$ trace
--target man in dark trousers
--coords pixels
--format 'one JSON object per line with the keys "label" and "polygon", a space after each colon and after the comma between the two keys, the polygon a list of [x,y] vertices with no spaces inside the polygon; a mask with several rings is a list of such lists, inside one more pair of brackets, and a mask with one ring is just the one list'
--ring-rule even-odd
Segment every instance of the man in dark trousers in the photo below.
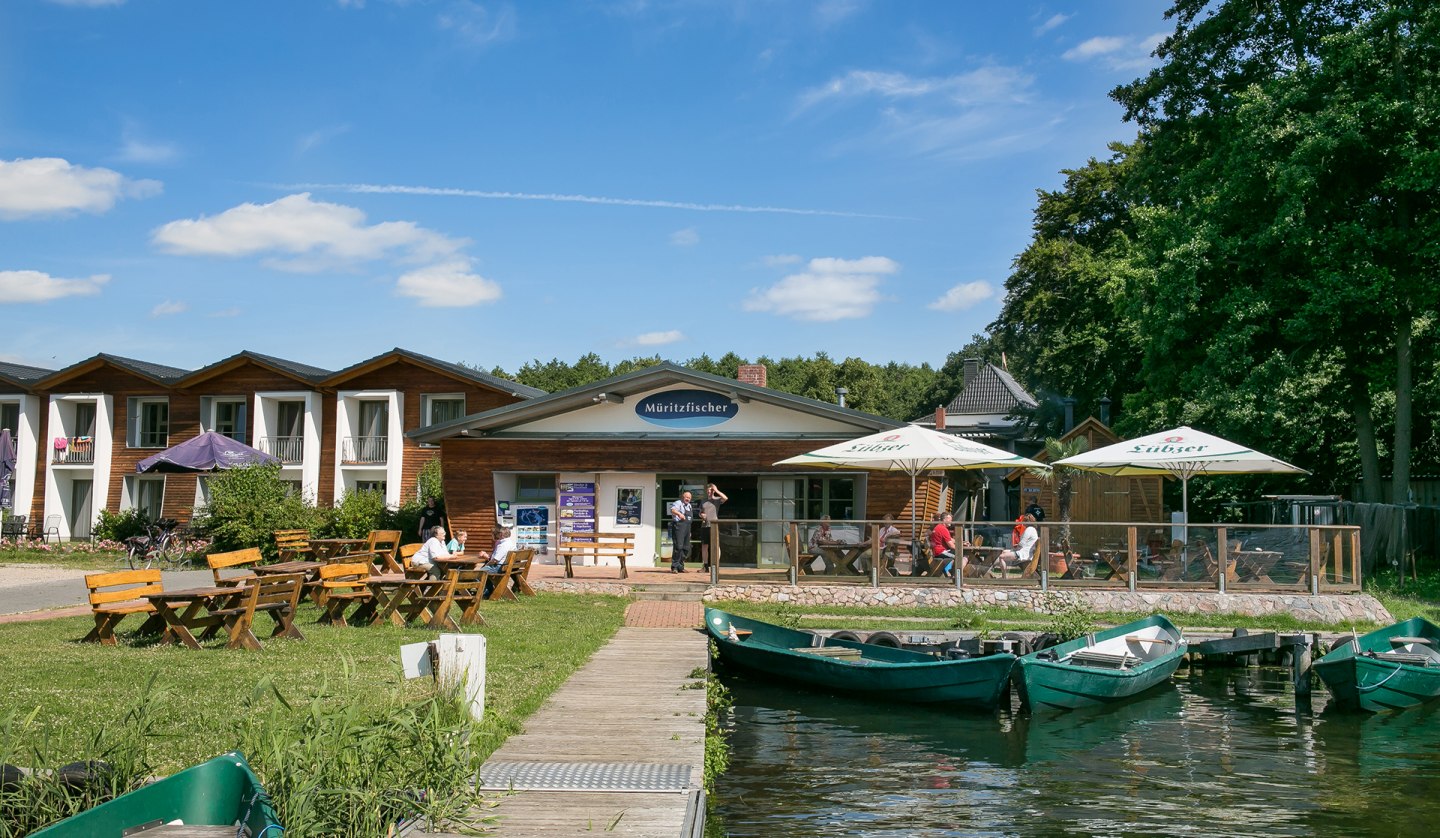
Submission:
{"label": "man in dark trousers", "polygon": [[703,569],[709,569],[712,558],[710,554],[711,527],[718,522],[719,507],[728,501],[728,497],[712,482],[706,485],[706,496],[701,505],[700,527],[698,531]]}
{"label": "man in dark trousers", "polygon": [[436,499],[430,495],[426,500],[426,505],[420,512],[418,535],[423,543],[428,537],[429,532],[435,527],[444,525],[444,517],[443,512],[436,504]]}
{"label": "man in dark trousers", "polygon": [[669,505],[671,539],[672,543],[671,573],[685,573],[684,563],[688,556],[692,511],[691,503],[692,497],[690,491],[683,491],[679,499]]}

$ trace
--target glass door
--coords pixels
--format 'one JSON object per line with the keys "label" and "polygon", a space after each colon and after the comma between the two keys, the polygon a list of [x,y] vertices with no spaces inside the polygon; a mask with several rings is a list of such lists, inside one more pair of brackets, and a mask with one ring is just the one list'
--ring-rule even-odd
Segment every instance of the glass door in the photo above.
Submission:
{"label": "glass door", "polygon": [[761,520],[759,531],[759,563],[787,565],[789,561],[784,542],[789,522],[797,518],[803,494],[803,481],[798,478],[780,478],[762,477],[759,481],[759,516]]}

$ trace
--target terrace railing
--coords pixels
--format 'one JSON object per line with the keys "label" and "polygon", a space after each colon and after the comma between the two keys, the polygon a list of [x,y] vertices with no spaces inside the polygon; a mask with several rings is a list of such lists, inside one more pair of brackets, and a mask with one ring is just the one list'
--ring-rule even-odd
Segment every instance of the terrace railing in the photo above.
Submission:
{"label": "terrace railing", "polygon": [[388,456],[388,437],[382,436],[360,436],[358,437],[345,437],[342,441],[342,464],[383,464],[387,462]]}
{"label": "terrace railing", "polygon": [[67,465],[90,465],[94,463],[94,438],[90,436],[78,436],[74,437],[59,437],[55,439],[53,447],[53,463]]}
{"label": "terrace railing", "polygon": [[289,465],[303,462],[304,436],[268,436],[258,438],[256,447],[260,450],[278,458],[284,464]]}

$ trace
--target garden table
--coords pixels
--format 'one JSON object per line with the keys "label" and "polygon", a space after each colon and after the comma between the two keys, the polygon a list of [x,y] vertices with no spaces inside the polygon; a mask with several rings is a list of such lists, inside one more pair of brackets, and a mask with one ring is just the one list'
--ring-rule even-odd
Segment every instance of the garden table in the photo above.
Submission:
{"label": "garden table", "polygon": [[233,607],[247,591],[246,587],[232,587],[213,586],[153,593],[146,596],[166,626],[161,642],[168,644],[179,642],[188,648],[198,650],[202,647],[192,631],[197,629],[202,630],[202,636],[209,638],[223,623],[223,619],[211,612]]}

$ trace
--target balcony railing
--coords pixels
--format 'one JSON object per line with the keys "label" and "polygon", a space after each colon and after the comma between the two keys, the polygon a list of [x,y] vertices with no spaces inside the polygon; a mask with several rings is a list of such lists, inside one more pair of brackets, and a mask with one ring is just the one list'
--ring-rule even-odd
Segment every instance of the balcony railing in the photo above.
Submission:
{"label": "balcony railing", "polygon": [[54,440],[54,448],[53,463],[68,465],[90,465],[94,463],[94,438],[90,436],[80,436],[76,437],[59,437]]}
{"label": "balcony railing", "polygon": [[382,436],[362,436],[360,437],[347,437],[342,440],[342,464],[383,464],[387,462],[388,456],[388,437]]}
{"label": "balcony railing", "polygon": [[277,437],[260,437],[257,441],[259,450],[277,457],[284,464],[288,465],[301,463],[303,459],[303,436],[281,436]]}

